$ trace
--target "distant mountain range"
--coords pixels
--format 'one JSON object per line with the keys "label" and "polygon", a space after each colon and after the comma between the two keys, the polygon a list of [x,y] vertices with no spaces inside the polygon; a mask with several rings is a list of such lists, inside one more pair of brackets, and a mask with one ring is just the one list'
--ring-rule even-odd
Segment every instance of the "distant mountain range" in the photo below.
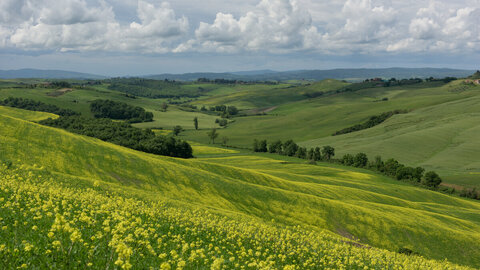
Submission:
{"label": "distant mountain range", "polygon": [[264,81],[273,80],[277,81],[294,80],[321,80],[330,78],[333,79],[342,79],[354,81],[377,77],[384,78],[390,78],[394,77],[398,79],[411,78],[417,77],[421,78],[436,77],[434,78],[453,77],[466,77],[474,73],[474,70],[449,69],[445,68],[382,68],[380,69],[342,69],[320,70],[300,70],[279,72],[270,70],[249,71],[243,72],[217,73],[195,73],[173,74],[164,74],[143,76],[144,78],[157,79],[163,79],[187,81],[195,80],[199,78],[216,79],[225,79],[251,81]]}
{"label": "distant mountain range", "polygon": [[[471,75],[476,71],[470,70],[439,68],[382,68],[378,69],[342,69],[320,70],[303,70],[285,71],[261,70],[217,73],[204,72],[177,74],[165,74],[138,76],[138,77],[161,80],[167,79],[171,80],[188,81],[198,80],[198,78],[239,80],[248,81],[275,81],[298,80],[321,80],[329,78],[336,79],[343,79],[351,81],[356,81],[374,77],[389,78],[393,77],[398,79],[418,77],[423,78],[432,77],[436,78],[451,77],[466,77]],[[99,75],[60,70],[19,69],[21,70],[0,70],[0,78],[6,79],[19,78],[69,79],[104,79],[108,77]]]}
{"label": "distant mountain range", "polygon": [[108,77],[92,74],[76,72],[61,70],[50,70],[28,69],[20,69],[18,70],[0,70],[0,78],[4,79],[27,78],[55,79],[104,79]]}

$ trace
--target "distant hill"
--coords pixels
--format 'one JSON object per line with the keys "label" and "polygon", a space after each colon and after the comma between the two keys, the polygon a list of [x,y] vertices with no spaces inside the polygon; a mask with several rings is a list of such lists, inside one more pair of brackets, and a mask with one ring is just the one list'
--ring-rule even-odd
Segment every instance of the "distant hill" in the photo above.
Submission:
{"label": "distant hill", "polygon": [[76,72],[61,70],[50,70],[28,69],[20,69],[18,70],[0,70],[0,78],[3,79],[28,78],[56,79],[104,79],[107,77],[103,76],[85,73]]}
{"label": "distant hill", "polygon": [[250,81],[265,81],[274,80],[278,81],[295,80],[321,80],[329,78],[336,79],[342,79],[354,81],[377,77],[386,78],[390,78],[394,77],[398,79],[415,77],[424,78],[433,77],[437,78],[450,77],[466,77],[475,72],[472,70],[448,69],[444,68],[384,68],[380,69],[342,69],[320,70],[301,70],[278,72],[269,70],[265,70],[245,72],[215,73],[196,73],[174,74],[164,74],[144,76],[145,78],[156,79],[162,79],[189,81],[195,80],[199,78],[216,79],[230,79]]}

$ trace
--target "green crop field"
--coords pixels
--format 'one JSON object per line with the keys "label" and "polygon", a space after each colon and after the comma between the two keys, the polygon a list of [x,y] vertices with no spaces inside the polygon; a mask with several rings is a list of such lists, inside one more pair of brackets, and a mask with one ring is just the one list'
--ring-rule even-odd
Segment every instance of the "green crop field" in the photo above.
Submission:
{"label": "green crop field", "polygon": [[[457,267],[441,260],[445,259],[456,264],[480,268],[480,202],[411,186],[365,170],[329,164],[310,165],[299,159],[284,157],[198,148],[206,157],[186,160],[147,154],[31,122],[50,115],[2,107],[0,111],[0,160],[12,162],[1,167],[0,199],[5,203],[0,208],[1,239],[0,258],[9,267],[39,265],[46,268],[95,267],[144,268],[148,266],[191,268],[219,267],[236,268],[243,266],[250,269],[263,268],[366,268],[444,269]],[[424,258],[394,253],[402,247],[419,253]]]}

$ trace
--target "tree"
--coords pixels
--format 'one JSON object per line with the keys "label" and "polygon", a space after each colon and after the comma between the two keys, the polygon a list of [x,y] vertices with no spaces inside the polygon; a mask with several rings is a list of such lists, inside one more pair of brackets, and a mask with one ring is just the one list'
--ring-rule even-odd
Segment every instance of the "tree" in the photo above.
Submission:
{"label": "tree", "polygon": [[322,155],[324,160],[330,160],[335,154],[335,149],[333,147],[329,146],[324,146],[322,149]]}
{"label": "tree", "polygon": [[230,115],[236,115],[238,113],[238,109],[234,106],[228,106],[227,109],[227,113]]}
{"label": "tree", "polygon": [[216,130],[216,128],[212,128],[209,132],[207,132],[208,137],[210,138],[212,144],[213,142],[213,145],[215,140],[219,135]]}
{"label": "tree", "polygon": [[173,130],[174,135],[176,136],[180,135],[178,134],[183,131],[183,128],[180,126],[178,125],[174,127]]}
{"label": "tree", "polygon": [[288,140],[284,143],[283,148],[283,153],[288,156],[294,156],[298,149],[298,145],[292,140]]}
{"label": "tree", "polygon": [[354,157],[350,154],[345,154],[342,159],[342,163],[347,166],[352,166],[354,163]]}
{"label": "tree", "polygon": [[225,146],[227,145],[229,139],[227,138],[229,137],[223,136],[222,139],[222,145]]}
{"label": "tree", "polygon": [[283,145],[281,141],[279,140],[278,140],[274,142],[270,144],[269,143],[268,149],[270,153],[278,153],[278,154],[282,153],[282,147]]}
{"label": "tree", "polygon": [[259,141],[256,139],[254,139],[253,146],[253,151],[255,152],[259,152]]}
{"label": "tree", "polygon": [[305,147],[299,147],[295,155],[296,157],[304,159],[306,158],[307,150]]}
{"label": "tree", "polygon": [[319,147],[315,147],[313,154],[313,159],[314,161],[318,161],[321,160],[321,152]]}
{"label": "tree", "polygon": [[354,158],[354,162],[353,166],[358,167],[364,167],[366,166],[368,162],[368,158],[366,154],[364,153],[357,153]]}
{"label": "tree", "polygon": [[392,158],[386,160],[384,164],[384,173],[387,175],[391,176],[395,176],[397,171],[397,169],[400,165],[398,161]]}
{"label": "tree", "polygon": [[195,130],[198,130],[198,118],[196,117],[195,116],[193,120],[194,124]]}
{"label": "tree", "polygon": [[413,174],[413,178],[418,182],[420,182],[423,176],[423,174],[425,170],[424,168],[420,167],[416,167],[414,170]]}
{"label": "tree", "polygon": [[165,102],[164,101],[161,105],[161,110],[164,112],[166,112],[168,107],[168,104]]}
{"label": "tree", "polygon": [[312,148],[311,148],[307,151],[306,155],[306,159],[311,160],[313,160],[314,153],[314,149]]}
{"label": "tree", "polygon": [[378,171],[381,172],[385,171],[384,170],[384,162],[382,160],[381,156],[377,155],[376,157],[375,155],[375,159],[373,163],[373,168]]}
{"label": "tree", "polygon": [[258,147],[259,152],[267,152],[267,141],[265,140],[261,140],[259,143]]}
{"label": "tree", "polygon": [[439,175],[433,171],[428,171],[430,172],[425,173],[424,181],[423,184],[429,187],[434,187],[434,188],[441,184],[442,181]]}

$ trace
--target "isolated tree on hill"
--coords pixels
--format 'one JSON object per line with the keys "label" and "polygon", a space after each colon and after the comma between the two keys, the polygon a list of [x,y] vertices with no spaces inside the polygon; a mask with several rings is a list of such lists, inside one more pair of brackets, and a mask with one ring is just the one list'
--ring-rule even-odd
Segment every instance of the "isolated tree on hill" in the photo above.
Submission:
{"label": "isolated tree on hill", "polygon": [[216,128],[212,128],[209,132],[207,132],[208,137],[210,138],[212,144],[213,142],[213,145],[215,140],[219,135],[216,130]]}
{"label": "isolated tree on hill", "polygon": [[173,130],[174,135],[177,136],[183,131],[183,128],[180,126],[178,125],[174,127]]}
{"label": "isolated tree on hill", "polygon": [[193,120],[194,124],[195,130],[198,130],[198,118],[196,117],[195,116]]}
{"label": "isolated tree on hill", "polygon": [[227,138],[229,137],[223,136],[222,139],[222,145],[225,146],[227,145],[229,139]]}
{"label": "isolated tree on hill", "polygon": [[322,149],[322,155],[324,160],[330,160],[335,154],[335,149],[333,147],[329,146],[324,146]]}
{"label": "isolated tree on hill", "polygon": [[168,104],[165,102],[164,101],[161,105],[161,108],[163,112],[166,112],[168,107]]}
{"label": "isolated tree on hill", "polygon": [[425,173],[424,181],[424,185],[431,187],[436,187],[441,184],[442,181],[439,175],[433,171],[428,171],[430,172]]}

